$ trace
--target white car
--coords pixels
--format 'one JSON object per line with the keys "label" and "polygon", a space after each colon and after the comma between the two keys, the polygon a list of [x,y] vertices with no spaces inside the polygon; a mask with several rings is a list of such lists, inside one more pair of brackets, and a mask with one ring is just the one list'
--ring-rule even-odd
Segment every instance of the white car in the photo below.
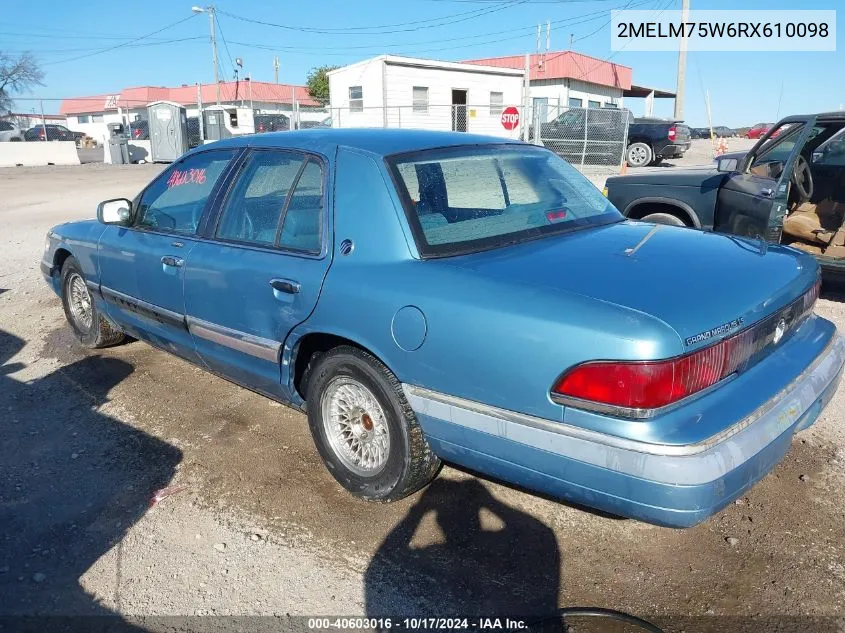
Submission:
{"label": "white car", "polygon": [[15,141],[24,141],[24,136],[23,131],[15,125],[8,121],[0,121],[0,142]]}

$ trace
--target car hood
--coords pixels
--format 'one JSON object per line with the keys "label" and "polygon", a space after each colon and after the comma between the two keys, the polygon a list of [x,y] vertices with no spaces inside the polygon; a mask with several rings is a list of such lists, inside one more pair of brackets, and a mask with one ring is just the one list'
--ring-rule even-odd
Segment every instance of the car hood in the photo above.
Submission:
{"label": "car hood", "polygon": [[[507,247],[441,260],[501,283],[532,287],[548,293],[572,293],[644,313],[661,320],[675,331],[682,341],[740,319],[741,326],[726,328],[725,335],[751,324],[780,309],[809,289],[816,280],[818,267],[813,258],[792,249],[759,241],[684,228],[627,221],[593,229],[587,229]],[[711,344],[717,335],[699,345]]]}
{"label": "car hood", "polygon": [[714,164],[700,166],[681,169],[666,167],[658,167],[636,171],[630,174],[609,177],[605,183],[609,191],[616,185],[624,185],[636,184],[686,186],[698,187],[704,190],[720,187],[727,175],[726,173],[718,171]]}

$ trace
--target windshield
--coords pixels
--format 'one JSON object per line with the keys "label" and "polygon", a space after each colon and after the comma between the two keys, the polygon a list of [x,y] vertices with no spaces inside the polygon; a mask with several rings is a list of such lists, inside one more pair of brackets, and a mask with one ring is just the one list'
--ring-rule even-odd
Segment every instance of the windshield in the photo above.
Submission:
{"label": "windshield", "polygon": [[477,251],[584,227],[620,221],[622,216],[594,185],[569,164],[550,151],[530,145],[489,145],[467,147],[463,146],[417,152],[393,157],[389,160],[420,253],[424,256],[443,256]]}

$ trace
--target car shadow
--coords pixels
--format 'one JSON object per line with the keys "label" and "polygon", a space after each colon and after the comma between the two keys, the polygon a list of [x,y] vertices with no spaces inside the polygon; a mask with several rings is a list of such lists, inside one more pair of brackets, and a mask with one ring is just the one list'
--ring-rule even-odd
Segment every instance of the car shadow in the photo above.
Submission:
{"label": "car shadow", "polygon": [[[484,485],[476,479],[457,481],[437,478],[421,495],[405,516],[388,535],[373,556],[365,573],[365,609],[368,617],[401,613],[432,617],[437,616],[474,615],[488,617],[521,615],[535,617],[552,613],[557,609],[560,584],[561,557],[554,531],[537,519],[493,497]],[[428,603],[409,604],[409,597],[426,597]]]}
{"label": "car shadow", "polygon": [[[80,578],[105,554],[118,545],[129,529],[145,514],[154,491],[168,484],[183,456],[180,450],[101,412],[111,389],[132,373],[132,366],[118,359],[90,356],[27,383],[12,375],[27,367],[10,359],[25,346],[23,340],[0,329],[0,527],[0,630],[65,630],[74,626],[65,616],[116,616],[115,612],[101,604],[80,585]],[[140,630],[116,618],[94,618],[111,630]],[[122,554],[117,551],[114,601],[120,609]],[[47,624],[30,617],[62,616]],[[88,630],[100,627],[89,621]]]}

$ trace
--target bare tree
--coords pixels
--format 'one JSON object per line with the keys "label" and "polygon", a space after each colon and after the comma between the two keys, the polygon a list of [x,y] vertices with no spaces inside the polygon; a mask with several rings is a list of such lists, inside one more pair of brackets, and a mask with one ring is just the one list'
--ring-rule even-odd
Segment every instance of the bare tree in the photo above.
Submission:
{"label": "bare tree", "polygon": [[35,86],[43,85],[43,79],[44,75],[34,56],[28,52],[24,52],[16,56],[11,54],[0,51],[0,111],[10,111],[13,103],[12,94],[24,92]]}

